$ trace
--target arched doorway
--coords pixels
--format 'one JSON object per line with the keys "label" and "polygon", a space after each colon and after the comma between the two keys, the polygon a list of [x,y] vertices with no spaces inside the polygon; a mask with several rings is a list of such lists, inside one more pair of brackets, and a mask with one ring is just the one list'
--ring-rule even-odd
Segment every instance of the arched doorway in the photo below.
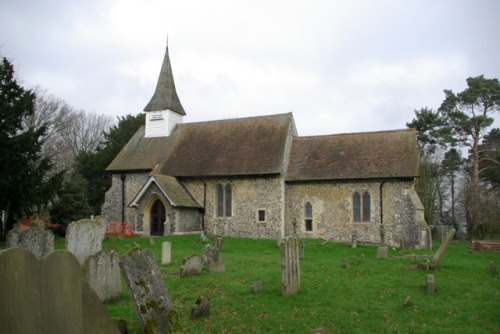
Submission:
{"label": "arched doorway", "polygon": [[164,206],[162,202],[158,199],[156,199],[151,208],[150,215],[150,221],[151,225],[150,232],[151,235],[163,235],[164,231],[164,223],[166,220],[166,211]]}

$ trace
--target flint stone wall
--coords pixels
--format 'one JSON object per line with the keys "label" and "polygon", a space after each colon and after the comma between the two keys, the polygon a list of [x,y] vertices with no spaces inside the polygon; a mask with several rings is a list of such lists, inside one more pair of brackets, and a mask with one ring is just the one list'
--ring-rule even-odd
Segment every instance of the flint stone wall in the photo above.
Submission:
{"label": "flint stone wall", "polygon": [[[186,185],[198,203],[204,203],[204,181],[206,185],[206,199],[205,232],[219,236],[231,236],[270,239],[277,239],[281,234],[280,230],[284,208],[284,184],[281,177],[245,177],[222,179],[192,179],[184,180]],[[217,184],[227,185],[228,183],[232,185],[232,217],[217,217],[217,195],[216,188]],[[258,209],[265,210],[266,218],[265,222],[258,222]]]}
{"label": "flint stone wall", "polygon": [[23,231],[12,230],[7,233],[6,240],[6,244],[7,248],[11,248],[18,247],[26,249],[33,253],[38,259],[54,251],[54,236],[51,231],[41,229],[37,227],[31,227]]}
{"label": "flint stone wall", "polygon": [[95,255],[102,250],[102,242],[105,236],[106,226],[106,221],[99,219],[83,219],[69,224],[66,230],[66,249],[75,255],[81,265],[84,265],[87,256]]}
{"label": "flint stone wall", "polygon": [[[101,209],[102,215],[106,217],[108,221],[122,221],[122,182],[120,174],[112,174],[112,183],[105,195],[105,200]],[[133,173],[127,172],[125,180],[125,221],[133,225],[134,231],[137,230],[135,223],[135,208],[129,208],[128,205],[134,198],[149,178],[149,173]]]}
{"label": "flint stone wall", "polygon": [[[325,181],[323,182],[297,183],[287,184],[287,197],[286,234],[290,235],[294,233],[293,221],[296,225],[295,231],[299,237],[308,237],[322,238],[333,241],[351,243],[353,234],[357,235],[357,241],[367,243],[381,243],[380,230],[380,181],[360,182],[341,182]],[[420,245],[420,229],[416,221],[416,211],[409,194],[413,187],[413,181],[392,181],[384,183],[382,190],[383,198],[383,218],[385,243],[392,246],[416,247]],[[361,194],[368,190],[370,196],[371,218],[370,222],[354,222],[352,198],[355,191]],[[310,202],[313,209],[313,232],[305,231],[305,202]]]}

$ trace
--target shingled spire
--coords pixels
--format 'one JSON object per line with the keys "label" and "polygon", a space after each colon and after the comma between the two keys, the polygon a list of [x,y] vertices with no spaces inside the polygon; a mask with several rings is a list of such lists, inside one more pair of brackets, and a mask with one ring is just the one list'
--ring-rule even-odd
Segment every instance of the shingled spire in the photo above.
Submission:
{"label": "shingled spire", "polygon": [[169,57],[168,44],[167,46],[165,54],[158,79],[157,85],[154,94],[149,102],[144,109],[145,112],[152,111],[171,110],[185,117],[186,114],[177,94],[176,90]]}

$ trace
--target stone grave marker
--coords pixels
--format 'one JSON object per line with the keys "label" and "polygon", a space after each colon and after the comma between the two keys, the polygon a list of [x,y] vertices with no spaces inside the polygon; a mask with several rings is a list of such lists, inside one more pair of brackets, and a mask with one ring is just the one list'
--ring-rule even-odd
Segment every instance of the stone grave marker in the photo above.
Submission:
{"label": "stone grave marker", "polygon": [[289,296],[294,294],[298,292],[300,288],[300,273],[298,245],[298,241],[296,237],[286,237],[280,241],[281,260],[282,280],[282,291],[284,296]]}
{"label": "stone grave marker", "polygon": [[151,245],[155,245],[155,239],[153,237],[149,237],[149,244]]}
{"label": "stone grave marker", "polygon": [[182,268],[181,266],[180,275],[182,277],[199,275],[202,271],[203,267],[203,260],[200,256],[195,254],[184,258]]}
{"label": "stone grave marker", "polygon": [[14,229],[8,232],[6,238],[7,238],[6,243],[7,248],[11,248],[18,247],[26,249],[33,253],[38,259],[54,251],[54,236],[51,231],[41,228],[37,226],[32,226],[24,231],[19,231]]}
{"label": "stone grave marker", "polygon": [[305,244],[304,240],[301,240],[300,249],[300,255],[299,260],[304,260],[305,256]]}
{"label": "stone grave marker", "polygon": [[435,269],[444,255],[447,249],[450,242],[452,241],[455,234],[455,229],[451,228],[446,234],[444,239],[438,250],[435,254],[431,263],[430,264],[430,269]]}
{"label": "stone grave marker", "polygon": [[202,297],[200,297],[196,299],[195,305],[192,306],[191,311],[191,319],[195,320],[201,317],[208,316],[210,315],[210,307],[211,303],[209,299]]}
{"label": "stone grave marker", "polygon": [[83,219],[69,224],[66,230],[66,249],[75,255],[81,265],[84,266],[86,257],[91,255],[95,255],[102,250],[102,242],[105,236],[106,226],[105,221],[98,218],[94,219]]}
{"label": "stone grave marker", "polygon": [[[57,250],[39,260],[30,251],[20,248],[12,248],[0,252],[0,294],[1,298],[0,307],[0,321],[2,333],[17,334],[33,333],[48,334],[57,333],[80,334],[92,333],[103,334],[119,334],[117,327],[112,323],[100,302],[89,302],[89,296],[82,284],[82,272],[81,267],[74,255],[65,250]],[[93,329],[89,331],[87,326],[92,326]],[[85,325],[84,321],[89,323],[94,325]]]}
{"label": "stone grave marker", "polygon": [[171,263],[171,242],[167,241],[163,241],[165,242],[162,242],[162,265],[163,265]]}
{"label": "stone grave marker", "polygon": [[251,291],[254,293],[258,293],[263,290],[263,283],[260,281],[256,281],[252,283],[251,287]]}
{"label": "stone grave marker", "polygon": [[120,261],[118,252],[114,250],[103,250],[98,253],[87,257],[85,264],[85,276],[89,284],[102,302],[119,298],[121,294],[121,279],[119,263]]}
{"label": "stone grave marker", "polygon": [[495,274],[497,273],[497,269],[496,264],[494,261],[490,261],[489,264],[489,270],[491,274]]}
{"label": "stone grave marker", "polygon": [[143,333],[166,333],[172,325],[169,314],[173,312],[173,304],[170,298],[166,287],[162,278],[159,266],[154,255],[150,249],[132,249],[122,257],[120,265],[131,294],[133,302],[143,328]]}
{"label": "stone grave marker", "polygon": [[352,235],[352,241],[351,245],[352,249],[356,249],[357,247],[357,235],[358,234],[354,233]]}
{"label": "stone grave marker", "polygon": [[204,257],[208,270],[209,271],[224,272],[225,270],[224,264],[222,260],[221,254],[221,250],[223,243],[223,239],[217,239],[214,245],[207,244],[204,249]]}
{"label": "stone grave marker", "polygon": [[105,307],[96,293],[84,280],[82,283],[82,292],[83,314],[82,313],[83,331],[84,334],[90,333],[95,334],[120,334],[119,326],[110,318]]}
{"label": "stone grave marker", "polygon": [[377,254],[376,258],[379,259],[388,259],[389,257],[389,251],[387,246],[381,246],[377,248]]}
{"label": "stone grave marker", "polygon": [[432,293],[436,292],[435,291],[435,286],[434,275],[430,274],[429,273],[426,277],[426,280],[427,292]]}

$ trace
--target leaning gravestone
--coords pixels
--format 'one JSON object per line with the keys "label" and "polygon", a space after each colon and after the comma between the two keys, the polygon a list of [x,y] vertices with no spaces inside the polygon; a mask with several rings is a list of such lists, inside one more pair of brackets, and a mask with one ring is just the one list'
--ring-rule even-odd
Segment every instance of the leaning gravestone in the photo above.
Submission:
{"label": "leaning gravestone", "polygon": [[217,239],[214,245],[207,244],[204,249],[204,255],[208,270],[209,271],[224,272],[225,270],[224,264],[222,260],[221,254],[221,250],[223,243],[223,239]]}
{"label": "leaning gravestone", "polygon": [[438,250],[434,256],[430,266],[431,269],[435,269],[438,265],[441,259],[444,255],[450,242],[452,241],[455,234],[455,229],[451,228],[446,234],[444,239]]}
{"label": "leaning gravestone", "polygon": [[161,275],[160,269],[155,257],[150,249],[132,249],[122,257],[120,265],[132,297],[136,311],[138,315],[143,328],[143,333],[165,333],[172,326],[170,313],[173,312],[173,304],[169,296]]}
{"label": "leaning gravestone", "polygon": [[298,243],[297,238],[293,237],[288,237],[280,241],[281,258],[282,280],[282,287],[283,295],[288,296],[297,293],[300,288],[300,271],[299,260]]}
{"label": "leaning gravestone", "polygon": [[81,279],[82,275],[81,268],[75,256],[66,250],[57,250],[39,260],[28,250],[20,248],[15,248],[0,251],[0,293],[1,298],[0,309],[0,321],[2,333],[17,334],[31,333],[50,334],[55,333],[84,334],[88,333],[119,334],[117,328],[112,326],[99,328],[91,331],[87,331],[84,323],[84,319],[90,323],[101,324],[106,321],[110,321],[101,304],[101,310],[88,309],[87,299],[88,295],[83,292]]}
{"label": "leaning gravestone", "polygon": [[32,226],[24,231],[19,231],[14,229],[8,232],[7,237],[6,235],[7,241],[6,239],[7,248],[12,248],[17,247],[26,249],[33,253],[38,259],[54,251],[54,236],[51,231],[40,228],[36,226]]}
{"label": "leaning gravestone", "polygon": [[202,271],[203,267],[203,260],[200,256],[195,254],[188,257],[184,258],[182,268],[181,266],[180,275],[182,277],[199,275]]}
{"label": "leaning gravestone", "polygon": [[121,293],[121,283],[119,261],[119,254],[114,250],[102,250],[101,252],[87,257],[85,265],[85,276],[89,284],[96,293],[101,301],[105,301],[119,298]]}
{"label": "leaning gravestone", "polygon": [[82,267],[85,263],[86,256],[94,255],[102,250],[102,242],[104,238],[106,229],[106,222],[98,218],[94,219],[83,219],[69,224],[66,230],[66,249],[75,255]]}

